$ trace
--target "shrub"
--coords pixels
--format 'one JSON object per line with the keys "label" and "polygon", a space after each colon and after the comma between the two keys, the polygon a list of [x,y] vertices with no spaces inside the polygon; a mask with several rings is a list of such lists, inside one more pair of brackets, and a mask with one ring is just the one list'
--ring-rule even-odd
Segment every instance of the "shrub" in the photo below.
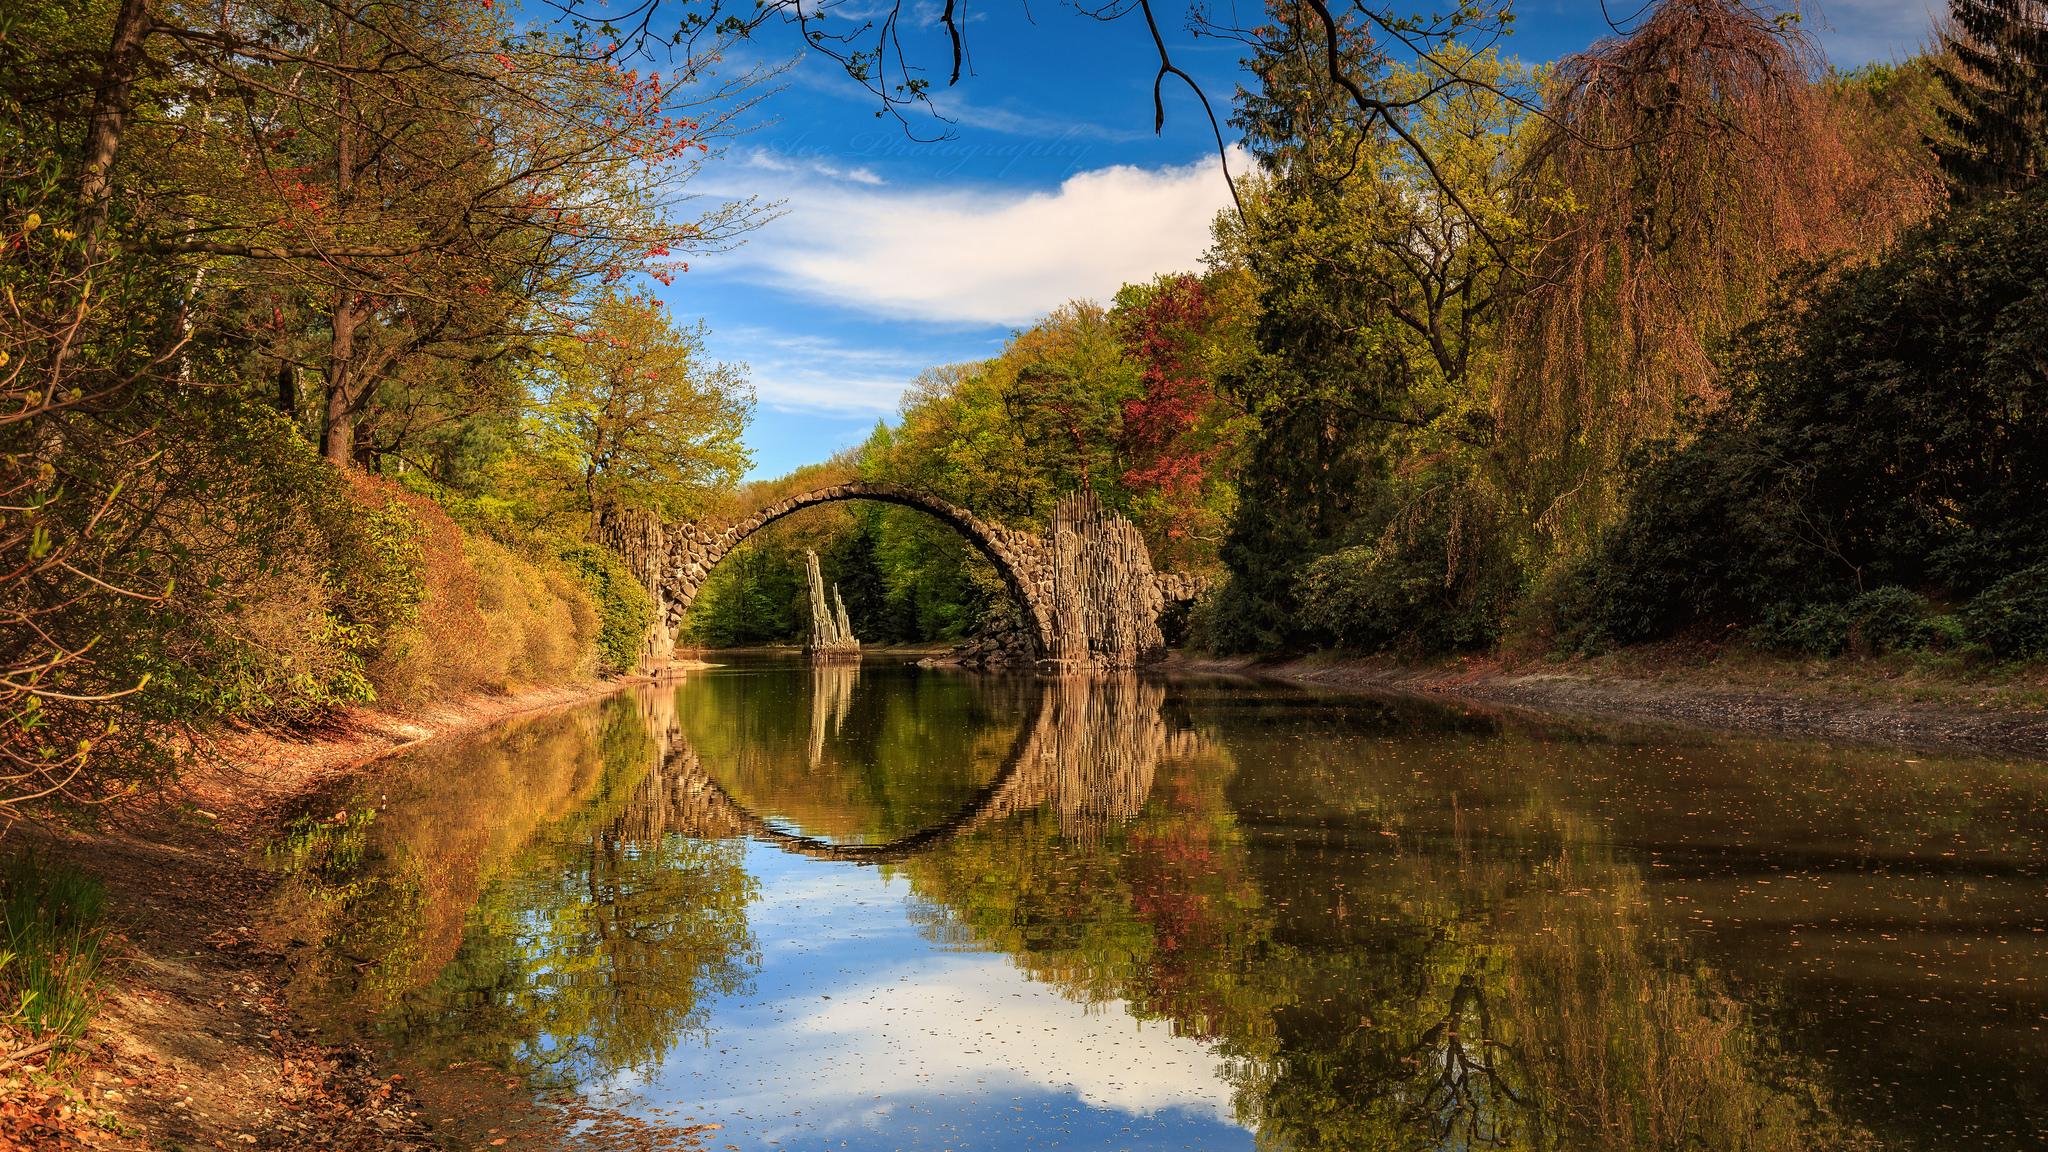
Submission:
{"label": "shrub", "polygon": [[476,691],[504,692],[526,685],[565,680],[588,674],[602,661],[597,646],[602,622],[592,594],[574,567],[529,542],[503,543],[480,532],[466,531],[433,498],[380,480],[362,479],[358,483],[403,509],[418,527],[412,581],[421,589],[413,619],[392,633],[368,673],[381,700],[408,705],[442,695]]}
{"label": "shrub", "polygon": [[[1864,657],[1955,646],[1960,638],[1952,618],[1936,617],[1926,597],[1902,587],[1886,586],[1857,596],[1845,603],[1830,600],[1803,604],[1782,602],[1766,609],[1753,635],[1765,646],[1799,654],[1823,657],[1849,652]],[[1948,619],[1948,627],[1936,622]]]}
{"label": "shrub", "polygon": [[1955,651],[1963,648],[1971,641],[1963,620],[1957,615],[1944,613],[1928,617],[1925,622],[1930,647],[1943,651]]}
{"label": "shrub", "polygon": [[600,624],[596,641],[599,669],[611,673],[626,673],[636,667],[655,613],[654,599],[614,553],[586,543],[562,550],[561,560],[577,575],[596,604]]}
{"label": "shrub", "polygon": [[375,697],[369,668],[417,616],[422,598],[420,525],[407,509],[371,481],[346,479],[324,463],[286,418],[263,406],[227,401],[189,407],[149,486],[156,511],[134,548],[161,580],[162,594],[138,607],[120,606],[92,623],[103,635],[120,635],[118,676],[151,682],[138,704],[146,720],[185,723],[221,718],[284,720]]}
{"label": "shrub", "polygon": [[1360,651],[1396,651],[1413,656],[1482,648],[1497,639],[1520,584],[1520,569],[1511,555],[1498,495],[1474,470],[1438,456],[1392,478],[1376,497],[1375,508],[1357,527],[1375,535],[1315,559],[1302,568],[1292,588],[1296,625],[1308,638]]}
{"label": "shrub", "polygon": [[1964,635],[2004,659],[2048,659],[2048,562],[2031,566],[1997,581],[1966,604],[1960,615]]}
{"label": "shrub", "polygon": [[24,853],[0,866],[0,998],[0,1021],[27,1033],[32,1040],[52,1040],[62,1047],[82,1037],[96,1006],[96,991],[105,938],[104,889],[96,880],[71,867],[46,863]]}
{"label": "shrub", "polygon": [[1837,656],[1849,647],[1852,618],[1847,608],[1838,603],[1823,602],[1809,605],[1778,604],[1766,611],[1756,630],[1757,639],[1767,647],[1797,654],[1820,657]]}
{"label": "shrub", "polygon": [[568,679],[592,670],[598,625],[597,611],[579,583],[558,565],[541,565],[521,557],[494,541],[473,537],[467,541],[466,554],[477,575],[477,605],[484,619],[483,637],[470,666],[462,670],[469,682],[461,686],[506,691],[521,685]]}
{"label": "shrub", "polygon": [[1922,649],[1930,646],[1935,636],[1925,621],[1931,610],[1926,598],[1905,588],[1888,586],[1862,594],[1848,604],[1846,610],[1849,621],[1847,636],[1849,648],[1858,655],[1871,656]]}
{"label": "shrub", "polygon": [[1303,628],[1347,649],[1366,652],[1395,651],[1416,656],[1482,648],[1498,638],[1514,586],[1497,567],[1450,574],[1443,556],[1407,551],[1395,545],[1362,545],[1345,548],[1309,563],[1296,582],[1297,618]]}
{"label": "shrub", "polygon": [[[1849,602],[1863,586],[1879,589],[1850,612],[1858,646],[1878,650],[1928,643],[1925,603],[1908,603],[1906,588],[1926,588],[1960,599],[1983,593],[2016,572],[2048,561],[2048,522],[2035,507],[2048,479],[2048,377],[2039,358],[2039,318],[2048,307],[2048,187],[1953,214],[1903,241],[1877,263],[1803,275],[1789,285],[1778,308],[1738,338],[1726,377],[1731,403],[1699,425],[1689,443],[1666,445],[1637,469],[1624,516],[1602,541],[1593,562],[1595,626],[1621,643],[1661,637],[1697,623],[1761,622],[1766,633],[1801,646],[1824,647],[1825,604]],[[2027,647],[2024,600],[2016,584],[1964,619],[1982,621],[1987,646],[2009,652]],[[2017,615],[2010,633],[1997,623],[2009,606]]]}
{"label": "shrub", "polygon": [[1367,545],[1347,548],[1314,561],[1304,569],[1297,583],[1298,618],[1305,627],[1328,637],[1344,648],[1362,651],[1404,650],[1430,652],[1472,647],[1492,640],[1497,622],[1449,601],[1441,568],[1391,550]]}

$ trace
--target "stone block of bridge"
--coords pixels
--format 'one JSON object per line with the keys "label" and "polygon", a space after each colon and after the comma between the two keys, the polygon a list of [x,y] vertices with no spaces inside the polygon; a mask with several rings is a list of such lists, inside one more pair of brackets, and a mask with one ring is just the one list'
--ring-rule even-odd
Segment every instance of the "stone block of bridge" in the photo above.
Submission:
{"label": "stone block of bridge", "polygon": [[1014,598],[1035,659],[1049,669],[1134,667],[1163,655],[1164,641],[1157,622],[1161,608],[1170,600],[1193,597],[1200,586],[1155,573],[1140,533],[1128,520],[1104,508],[1091,492],[1062,498],[1043,537],[990,522],[951,502],[902,485],[854,481],[789,496],[728,524],[665,523],[648,514],[620,508],[603,509],[598,518],[597,539],[620,554],[656,600],[658,618],[643,655],[643,663],[666,662],[685,613],[717,564],[739,544],[764,527],[805,508],[845,501],[873,501],[918,509],[948,524],[993,563]]}

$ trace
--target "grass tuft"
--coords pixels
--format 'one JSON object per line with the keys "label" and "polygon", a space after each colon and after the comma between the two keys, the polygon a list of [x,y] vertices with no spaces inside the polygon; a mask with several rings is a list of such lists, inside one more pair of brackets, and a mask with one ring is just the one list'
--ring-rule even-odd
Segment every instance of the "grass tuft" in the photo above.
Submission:
{"label": "grass tuft", "polygon": [[49,1042],[59,1050],[77,1041],[83,1035],[97,1005],[97,986],[106,941],[105,890],[100,881],[70,866],[45,862],[28,852],[0,861],[0,1023],[26,1034],[30,1043]]}

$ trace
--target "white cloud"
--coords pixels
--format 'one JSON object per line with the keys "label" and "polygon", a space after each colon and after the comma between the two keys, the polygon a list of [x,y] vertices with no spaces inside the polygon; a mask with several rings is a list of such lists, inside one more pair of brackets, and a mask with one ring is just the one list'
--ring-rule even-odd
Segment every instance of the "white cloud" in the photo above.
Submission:
{"label": "white cloud", "polygon": [[787,334],[756,327],[741,326],[713,333],[721,355],[746,362],[758,402],[778,410],[885,416],[896,412],[901,395],[914,378],[932,364],[930,352],[886,347],[857,347],[829,337]]}
{"label": "white cloud", "polygon": [[859,1131],[899,1133],[915,1112],[929,1122],[934,1107],[985,1123],[1008,1123],[1021,1096],[1037,1108],[1102,1110],[1132,1117],[1180,1116],[1227,1126],[1239,1126],[1221,1056],[1207,1043],[1175,1034],[1166,1023],[1135,1020],[1124,1002],[1079,1004],[1055,986],[1031,979],[1003,955],[951,949],[930,939],[906,913],[913,902],[907,877],[794,857],[757,842],[748,847],[748,869],[762,884],[747,913],[761,959],[750,991],[712,1004],[710,1032],[671,1049],[658,1067],[590,1084],[586,1091],[637,1099],[643,1111],[682,1110],[725,1123],[724,1137],[744,1146],[822,1147]]}
{"label": "white cloud", "polygon": [[[1228,202],[1228,188],[1213,158],[1180,167],[1153,169],[1119,166],[1080,172],[1053,189],[1024,191],[947,187],[852,187],[799,172],[776,194],[786,200],[787,212],[735,251],[698,262],[705,273],[736,275],[872,315],[946,323],[1023,325],[1076,296],[1105,300],[1123,283],[1196,267],[1210,240],[1210,222]],[[1234,155],[1233,172],[1245,162]]]}
{"label": "white cloud", "polygon": [[910,987],[892,978],[845,990],[830,1005],[795,1018],[793,1026],[814,1050],[832,1054],[860,1078],[844,1086],[850,1095],[930,1090],[934,1083],[965,1092],[979,1079],[1074,1092],[1090,1106],[1141,1116],[1176,1107],[1203,1112],[1226,1124],[1234,1123],[1230,1085],[1219,1076],[1220,1059],[1202,1042],[1174,1035],[1168,1024],[1133,1019],[1122,1001],[1079,1006],[1047,986],[1029,982],[1000,956],[954,955],[926,962]]}
{"label": "white cloud", "polygon": [[848,167],[813,158],[788,155],[769,148],[748,149],[739,160],[746,167],[789,175],[809,175],[822,177],[829,180],[844,181],[871,186],[882,186],[886,181],[871,168],[864,166]]}
{"label": "white cloud", "polygon": [[[1122,1002],[1077,1005],[1054,988],[1031,981],[999,955],[931,954],[880,970],[865,982],[836,985],[825,999],[807,982],[754,1006],[744,1020],[744,1044],[712,1060],[706,1052],[680,1051],[653,1078],[655,1096],[688,1101],[708,1115],[749,1118],[761,1125],[760,1137],[797,1143],[884,1120],[889,1111],[908,1102],[941,1097],[989,1102],[1020,1092],[1072,1093],[1084,1106],[1140,1117],[1178,1109],[1230,1126],[1238,1125],[1221,1059],[1206,1043],[1174,1035],[1168,1024],[1135,1020]],[[820,923],[814,909],[810,928],[824,932],[823,939],[801,938],[801,951],[828,953],[847,944]],[[778,945],[764,936],[763,951],[796,950],[796,939]]]}

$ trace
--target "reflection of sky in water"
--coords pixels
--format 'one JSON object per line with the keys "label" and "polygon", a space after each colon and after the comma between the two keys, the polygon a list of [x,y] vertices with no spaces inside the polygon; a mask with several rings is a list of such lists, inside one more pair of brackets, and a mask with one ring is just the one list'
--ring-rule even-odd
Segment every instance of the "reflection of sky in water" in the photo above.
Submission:
{"label": "reflection of sky in water", "polygon": [[680,1045],[647,1077],[621,1077],[613,1086],[637,1098],[637,1106],[682,1111],[724,1124],[717,1143],[834,1149],[1099,1148],[1106,1149],[1251,1148],[1252,1135],[1232,1122],[1229,1087],[1218,1074],[1219,1059],[1200,1042],[1174,1036],[1165,1024],[1136,1022],[1117,1004],[1084,1007],[1027,978],[1000,955],[948,950],[923,935],[909,916],[909,885],[871,868],[811,860],[754,844],[746,865],[762,886],[747,915],[760,945],[761,967],[750,992],[709,1004],[710,1038]]}

